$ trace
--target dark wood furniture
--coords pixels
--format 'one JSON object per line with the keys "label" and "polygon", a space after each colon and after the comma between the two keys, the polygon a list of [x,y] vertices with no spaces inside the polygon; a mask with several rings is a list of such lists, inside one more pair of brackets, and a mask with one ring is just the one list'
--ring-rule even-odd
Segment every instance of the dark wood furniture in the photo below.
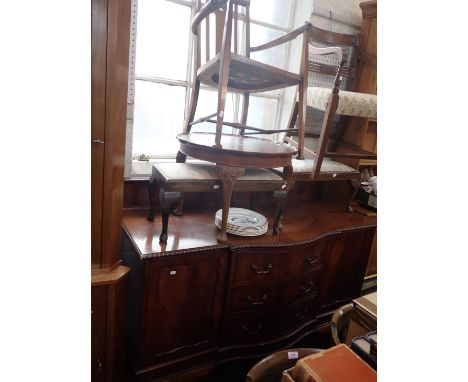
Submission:
{"label": "dark wood furniture", "polygon": [[[158,163],[152,166],[152,174],[149,180],[149,189],[150,211],[148,217],[148,221],[154,221],[156,213],[155,198],[158,184],[160,188],[159,196],[162,219],[162,230],[159,238],[161,242],[167,242],[169,219],[170,213],[182,214],[175,211],[181,200],[181,192],[219,192],[222,188],[222,181],[217,173],[215,165],[207,162],[201,163]],[[279,222],[286,199],[286,185],[283,178],[268,170],[260,168],[247,168],[245,172],[233,185],[233,192],[252,192],[252,198],[251,209],[255,210],[256,192],[272,192],[276,200],[275,213],[272,226],[275,233],[279,233]]]}
{"label": "dark wood furniture", "polygon": [[125,362],[125,348],[126,298],[129,268],[121,265],[121,225],[123,201],[123,185],[126,109],[128,74],[128,60],[130,17],[130,0],[91,0],[91,91],[91,220],[91,327],[91,373],[93,381],[122,381]]}
{"label": "dark wood furniture", "polygon": [[[219,243],[213,217],[214,211],[208,211],[204,208],[186,210],[183,217],[172,217],[171,235],[165,244],[153,239],[154,233],[160,231],[161,222],[150,223],[146,219],[146,209],[133,209],[124,211],[123,228],[127,239],[125,254],[126,263],[132,267],[129,307],[131,355],[134,376],[138,381],[161,380],[193,380],[207,374],[217,363],[240,358],[258,358],[284,348],[292,347],[298,341],[319,328],[329,325],[333,310],[359,296],[375,228],[375,218],[346,213],[332,203],[308,202],[290,206],[284,213],[284,227],[281,235],[273,235],[271,229],[264,235],[256,238],[234,237],[227,243]],[[266,216],[271,216],[271,206],[264,202],[259,209]]]}
{"label": "dark wood furniture", "polygon": [[[289,349],[276,352],[261,360],[251,368],[246,377],[246,382],[276,382],[281,380],[284,370],[292,368],[296,364],[297,360],[322,351],[322,349],[306,348],[299,348],[295,349]],[[295,352],[294,356],[291,355]]]}
{"label": "dark wood furniture", "polygon": [[353,304],[351,303],[343,306],[336,310],[332,317],[331,324],[330,329],[331,327],[331,332],[334,343],[338,345],[346,342],[347,334],[348,327],[351,319],[351,313],[353,309]]}
{"label": "dark wood furniture", "polygon": [[[196,13],[191,24],[195,42],[193,82],[190,107],[184,132],[176,137],[181,143],[177,162],[184,162],[187,155],[198,159],[216,163],[219,175],[223,184],[223,204],[222,225],[218,240],[223,243],[227,240],[226,229],[233,182],[242,175],[246,167],[259,168],[267,168],[280,167],[284,168],[282,175],[287,182],[291,171],[291,156],[297,152],[293,147],[269,140],[245,136],[251,134],[273,134],[282,130],[263,129],[246,125],[250,93],[267,91],[290,86],[299,86],[303,95],[304,84],[302,71],[299,75],[250,59],[250,53],[280,45],[292,40],[305,32],[306,26],[297,29],[275,40],[256,47],[250,47],[250,16],[249,12],[250,0],[209,0],[201,7],[201,1],[196,0]],[[214,57],[210,59],[209,44],[205,43],[207,63],[201,65],[201,23],[205,22],[207,41],[209,42],[209,15],[218,11],[218,24],[223,26],[222,41],[217,46],[217,51]],[[218,89],[218,98],[216,112],[194,121],[200,87],[201,83]],[[241,123],[224,121],[226,95],[228,91],[243,93],[243,105]],[[238,21],[244,21],[246,28],[246,50],[244,55],[239,51],[238,36]],[[192,127],[202,122],[206,122],[216,124],[216,133],[195,133],[191,131]],[[222,134],[223,127],[237,128],[241,135]],[[240,17],[239,6],[245,8],[245,17]],[[219,11],[220,6],[224,11]],[[224,16],[224,22],[220,18]]]}

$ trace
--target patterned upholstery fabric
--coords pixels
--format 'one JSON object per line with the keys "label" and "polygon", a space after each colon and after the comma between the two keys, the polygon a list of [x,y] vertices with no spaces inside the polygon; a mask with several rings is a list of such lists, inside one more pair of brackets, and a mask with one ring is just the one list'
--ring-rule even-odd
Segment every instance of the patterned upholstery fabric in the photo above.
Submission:
{"label": "patterned upholstery fabric", "polygon": [[[339,102],[336,114],[341,115],[354,116],[370,118],[377,118],[377,96],[373,94],[360,93],[340,90],[339,95]],[[307,94],[307,105],[314,108],[322,111],[326,110],[327,103],[332,90],[333,89],[318,87],[309,87]]]}
{"label": "patterned upholstery fabric", "polygon": [[[322,173],[328,173],[351,172],[357,172],[354,168],[338,162],[333,161],[327,158],[324,158],[320,171]],[[293,171],[295,173],[311,173],[314,165],[314,159],[306,159],[302,160],[292,159]]]}
{"label": "patterned upholstery fabric", "polygon": [[[168,181],[182,181],[217,180],[219,179],[214,164],[204,162],[206,163],[158,163],[153,166],[153,175],[157,172],[161,173]],[[281,177],[269,170],[260,168],[247,168],[244,174],[237,180],[248,181],[273,181],[284,182]]]}

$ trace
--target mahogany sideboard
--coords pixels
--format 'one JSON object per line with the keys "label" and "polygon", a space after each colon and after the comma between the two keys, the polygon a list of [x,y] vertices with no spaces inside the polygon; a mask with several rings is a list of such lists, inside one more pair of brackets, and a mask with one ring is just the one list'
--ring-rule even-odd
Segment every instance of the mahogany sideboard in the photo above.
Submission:
{"label": "mahogany sideboard", "polygon": [[[376,218],[344,212],[341,207],[322,201],[290,205],[284,216],[283,229],[279,235],[272,235],[271,228],[265,235],[254,238],[230,236],[227,243],[219,244],[216,240],[217,229],[214,223],[214,211],[185,211],[184,216],[173,216],[167,244],[160,244],[158,239],[162,223],[160,216],[152,223],[145,220],[147,210],[137,209],[124,210],[124,263],[131,268],[129,294],[129,352],[133,379],[138,381],[183,380],[194,380],[208,374],[217,363],[235,359],[261,357],[273,351],[289,347],[317,329],[327,326],[334,309],[359,296],[376,228]],[[271,220],[267,208],[260,210]]]}

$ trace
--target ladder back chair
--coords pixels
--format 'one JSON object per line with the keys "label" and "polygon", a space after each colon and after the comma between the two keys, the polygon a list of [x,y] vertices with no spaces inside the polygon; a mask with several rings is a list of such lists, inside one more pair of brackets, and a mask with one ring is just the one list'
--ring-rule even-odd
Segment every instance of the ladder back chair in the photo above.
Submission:
{"label": "ladder back chair", "polygon": [[[223,127],[237,128],[241,135],[266,134],[272,134],[286,131],[286,129],[264,129],[246,125],[249,105],[249,94],[274,90],[290,86],[306,87],[303,82],[303,73],[293,73],[249,58],[251,53],[269,49],[288,42],[301,35],[305,35],[308,25],[303,26],[281,37],[267,43],[254,47],[250,47],[250,0],[208,0],[202,7],[201,0],[196,0],[196,7],[197,11],[192,21],[192,30],[194,38],[194,61],[193,82],[189,112],[186,121],[184,133],[190,133],[192,126],[205,122],[216,124],[216,132],[214,138],[214,146],[222,148],[221,138],[223,134]],[[198,119],[194,121],[201,84],[218,90],[218,99],[216,111],[209,115]],[[243,94],[242,114],[240,123],[224,121],[225,111],[226,95],[228,91]],[[211,13],[216,13],[217,25],[223,25],[222,39],[217,38],[216,50],[214,57],[210,57],[210,26],[209,17]],[[239,21],[243,21],[245,28],[245,51],[242,55],[239,46]],[[206,41],[202,41],[202,21],[205,26],[205,37]],[[201,51],[203,42],[205,46],[205,55]],[[240,12],[240,7],[244,8],[244,13]],[[202,65],[202,57],[207,61]]]}
{"label": "ladder back chair", "polygon": [[[375,95],[351,92],[356,82],[356,75],[359,64],[359,35],[347,35],[326,31],[310,25],[308,32],[308,44],[304,44],[303,61],[302,66],[307,68],[304,81],[308,83],[309,87],[303,90],[304,94],[302,98],[298,95],[298,102],[294,105],[291,115],[289,125],[291,129],[285,136],[284,140],[298,148],[298,157],[292,161],[293,168],[292,181],[346,181],[350,186],[350,193],[345,207],[351,212],[351,202],[358,190],[361,178],[361,174],[357,169],[340,162],[338,158],[355,159],[376,159],[376,154],[341,141],[347,116],[353,116],[365,118],[376,117],[377,100]],[[306,132],[306,128],[292,129],[297,122],[301,127],[306,125],[306,114],[307,106],[311,107],[310,120],[312,128],[317,126],[317,122],[321,120],[321,126],[318,133],[313,131]],[[332,79],[331,86],[327,86]]]}

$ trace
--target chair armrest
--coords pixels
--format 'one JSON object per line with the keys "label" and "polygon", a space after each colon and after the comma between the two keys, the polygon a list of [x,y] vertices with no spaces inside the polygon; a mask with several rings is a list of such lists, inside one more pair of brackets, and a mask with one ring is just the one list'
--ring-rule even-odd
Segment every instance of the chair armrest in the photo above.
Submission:
{"label": "chair armrest", "polygon": [[276,39],[264,44],[254,47],[250,47],[249,51],[254,52],[262,50],[271,48],[285,43],[294,39],[298,36],[308,31],[311,26],[312,25],[308,22],[307,21],[304,25]]}
{"label": "chair armrest", "polygon": [[221,7],[224,7],[228,1],[229,0],[209,0],[197,13],[194,17],[191,24],[192,33],[197,34],[197,29],[201,22],[214,11]]}
{"label": "chair armrest", "polygon": [[333,315],[331,322],[331,331],[333,339],[336,345],[341,344],[341,340],[339,337],[339,333],[344,327],[349,325],[351,313],[353,309],[353,304],[351,303],[343,306],[336,310]]}

